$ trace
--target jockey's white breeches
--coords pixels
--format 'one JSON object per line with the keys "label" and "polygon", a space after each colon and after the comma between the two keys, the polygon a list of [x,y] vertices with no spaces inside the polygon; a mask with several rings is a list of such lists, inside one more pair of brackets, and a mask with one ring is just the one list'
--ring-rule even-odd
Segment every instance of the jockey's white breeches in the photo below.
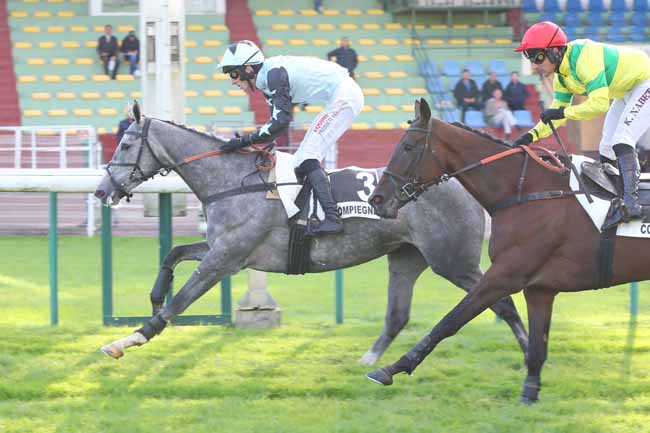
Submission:
{"label": "jockey's white breeches", "polygon": [[295,166],[297,167],[306,160],[311,159],[322,160],[328,151],[351,125],[354,119],[362,110],[364,103],[364,98],[361,88],[351,77],[346,77],[338,86],[331,99],[312,122],[295,154]]}
{"label": "jockey's white breeches", "polygon": [[650,79],[640,83],[627,92],[622,98],[614,99],[605,118],[599,150],[600,154],[612,160],[616,160],[616,156],[613,150],[613,146],[620,143],[626,144],[634,148],[640,137],[647,131],[650,126]]}

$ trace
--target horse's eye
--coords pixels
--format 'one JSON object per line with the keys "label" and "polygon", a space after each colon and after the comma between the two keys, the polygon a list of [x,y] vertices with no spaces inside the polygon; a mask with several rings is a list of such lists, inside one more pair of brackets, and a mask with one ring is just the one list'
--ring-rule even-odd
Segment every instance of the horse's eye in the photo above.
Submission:
{"label": "horse's eye", "polygon": [[122,145],[122,149],[124,150],[128,150],[131,146],[131,144],[127,142],[123,142]]}
{"label": "horse's eye", "polygon": [[406,143],[404,146],[404,147],[406,151],[410,151],[414,149],[415,145],[414,144]]}

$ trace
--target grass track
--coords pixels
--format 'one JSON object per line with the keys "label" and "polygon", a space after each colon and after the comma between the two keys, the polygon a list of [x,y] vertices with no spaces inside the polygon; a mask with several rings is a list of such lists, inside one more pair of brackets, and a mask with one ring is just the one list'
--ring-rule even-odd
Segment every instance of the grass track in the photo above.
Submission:
{"label": "grass track", "polygon": [[[556,301],[548,360],[543,371],[542,401],[531,408],[522,406],[517,400],[525,375],[520,351],[506,326],[486,312],[452,338],[442,343],[411,377],[399,376],[392,387],[379,387],[363,378],[368,369],[356,363],[380,331],[385,307],[386,259],[345,271],[345,324],[334,326],[334,274],[299,277],[269,275],[269,288],[283,309],[283,327],[265,332],[218,327],[172,327],[143,348],[134,348],[119,362],[99,354],[98,347],[130,332],[130,328],[102,328],[99,239],[60,237],[60,327],[49,328],[47,239],[39,237],[1,237],[0,246],[0,433],[94,432],[138,433],[239,431],[244,432],[545,432],[650,432],[650,317],[648,284],[641,284],[640,314],[635,327],[629,325],[627,286],[592,292],[560,295]],[[148,314],[148,295],[157,267],[157,240],[146,238],[114,238],[115,289],[116,314]],[[462,296],[461,291],[429,272],[417,284],[411,323],[390,349],[382,362],[393,362],[433,326]],[[197,302],[187,313],[213,312],[220,303],[216,289]],[[237,300],[245,290],[246,280],[244,272],[233,279],[233,300]],[[177,288],[194,268],[183,264],[175,278]],[[526,309],[520,294],[514,298],[523,317]],[[175,239],[176,245],[191,239]]]}

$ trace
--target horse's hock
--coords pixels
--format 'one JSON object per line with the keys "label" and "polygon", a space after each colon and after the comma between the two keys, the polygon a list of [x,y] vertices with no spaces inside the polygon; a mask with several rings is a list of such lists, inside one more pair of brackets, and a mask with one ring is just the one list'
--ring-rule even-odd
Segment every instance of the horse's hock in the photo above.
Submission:
{"label": "horse's hock", "polygon": [[239,301],[238,306],[235,312],[235,323],[238,328],[271,328],[280,326],[281,322],[281,310],[267,289],[266,282],[267,278],[266,273],[250,269],[248,280],[248,290]]}

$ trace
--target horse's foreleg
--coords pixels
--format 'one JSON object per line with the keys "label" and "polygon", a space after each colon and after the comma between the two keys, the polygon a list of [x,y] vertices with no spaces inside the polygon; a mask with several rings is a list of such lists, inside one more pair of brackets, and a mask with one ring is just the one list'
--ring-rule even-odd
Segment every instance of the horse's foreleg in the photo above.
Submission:
{"label": "horse's foreleg", "polygon": [[405,245],[388,255],[389,269],[388,301],[384,327],[381,334],[372,346],[359,361],[362,365],[372,365],[376,363],[394,339],[409,321],[413,290],[414,283],[428,265],[421,253],[414,247],[410,245]]}
{"label": "horse's foreleg", "polygon": [[[404,372],[411,374],[415,369],[437,345],[442,340],[453,335],[466,324],[498,300],[516,291],[522,284],[515,284],[515,281],[503,277],[497,267],[494,264],[481,280],[474,290],[470,291],[431,331],[427,336],[396,362],[388,366],[376,370],[366,375],[369,379],[384,385],[391,385],[395,374]],[[511,285],[503,284],[510,281]]]}
{"label": "horse's foreleg", "polygon": [[547,357],[548,342],[553,302],[555,297],[555,293],[540,289],[528,288],[524,290],[528,311],[528,316],[530,336],[530,342],[528,354],[528,372],[521,395],[521,401],[527,404],[533,403],[538,400],[538,396],[541,385],[540,376],[543,365]]}
{"label": "horse's foreleg", "polygon": [[156,314],[162,309],[166,296],[170,289],[173,278],[173,272],[175,267],[181,262],[187,260],[202,260],[210,249],[208,243],[204,241],[197,243],[177,246],[173,248],[165,258],[159,272],[151,292],[150,297],[153,312],[152,315]]}

